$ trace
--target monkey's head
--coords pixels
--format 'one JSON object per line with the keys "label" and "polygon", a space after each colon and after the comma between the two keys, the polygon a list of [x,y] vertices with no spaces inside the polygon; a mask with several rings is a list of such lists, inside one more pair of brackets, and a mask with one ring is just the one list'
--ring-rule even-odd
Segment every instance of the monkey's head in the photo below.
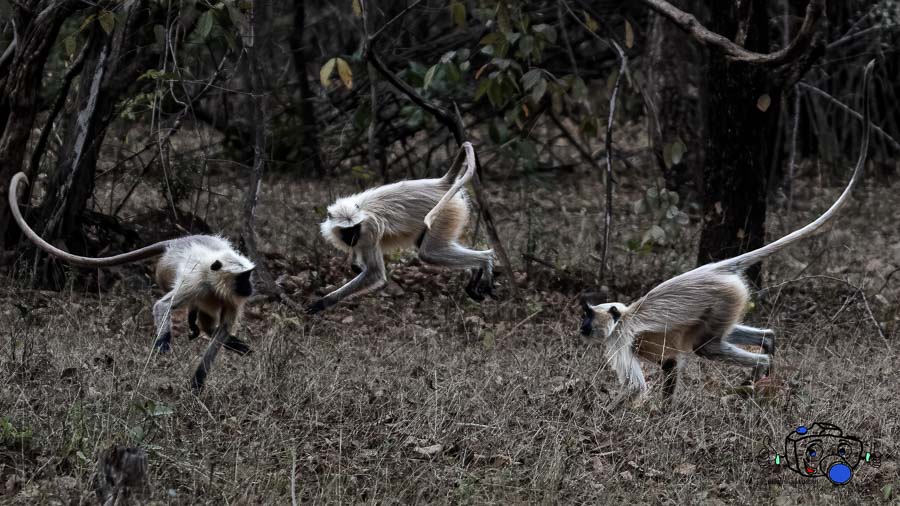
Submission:
{"label": "monkey's head", "polygon": [[607,337],[611,336],[616,327],[627,310],[627,306],[620,303],[608,303],[596,305],[590,305],[586,300],[582,300],[583,316],[581,326],[581,335],[589,339],[601,336],[596,334],[602,332],[602,337]]}
{"label": "monkey's head", "polygon": [[362,225],[369,215],[360,206],[353,197],[340,198],[327,208],[327,218],[320,226],[321,234],[336,247],[346,251],[356,246],[362,234]]}
{"label": "monkey's head", "polygon": [[220,297],[229,300],[239,300],[249,298],[253,293],[253,287],[251,276],[255,268],[255,264],[247,258],[233,251],[217,251],[202,263],[201,267],[205,269],[204,273],[208,284],[213,288]]}

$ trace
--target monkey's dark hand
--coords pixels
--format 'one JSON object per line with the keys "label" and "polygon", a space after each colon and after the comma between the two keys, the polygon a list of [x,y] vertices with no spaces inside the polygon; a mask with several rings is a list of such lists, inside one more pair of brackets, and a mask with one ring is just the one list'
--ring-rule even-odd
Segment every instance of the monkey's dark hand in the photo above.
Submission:
{"label": "monkey's dark hand", "polygon": [[358,275],[363,272],[363,268],[355,264],[351,264],[351,269],[354,275]]}
{"label": "monkey's dark hand", "polygon": [[306,306],[305,309],[306,314],[313,315],[318,313],[329,307],[324,298]]}
{"label": "monkey's dark hand", "polygon": [[246,355],[252,352],[252,350],[247,343],[233,336],[229,336],[224,343],[224,347],[228,350],[239,354],[240,355]]}

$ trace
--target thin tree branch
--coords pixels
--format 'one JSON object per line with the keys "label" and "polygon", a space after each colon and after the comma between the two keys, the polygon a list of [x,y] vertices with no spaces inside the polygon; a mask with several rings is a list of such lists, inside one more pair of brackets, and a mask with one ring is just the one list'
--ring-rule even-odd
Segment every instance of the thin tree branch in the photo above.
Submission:
{"label": "thin tree branch", "polygon": [[798,86],[794,86],[794,109],[793,113],[791,137],[789,155],[787,183],[787,210],[789,214],[792,210],[793,196],[793,186],[796,168],[796,162],[797,140],[799,128],[801,101]]}
{"label": "thin tree branch", "polygon": [[[28,170],[27,174],[33,181],[33,176],[39,168],[40,162],[45,150],[56,119],[63,108],[74,78],[81,72],[89,45],[85,45],[80,52],[73,63],[64,76],[62,84],[44,126],[41,130],[40,136],[35,146]],[[31,189],[33,185],[29,185],[28,194],[26,201],[30,200]]]}
{"label": "thin tree branch", "polygon": [[[828,93],[813,85],[798,81],[797,85],[801,88],[808,90],[814,94],[824,98],[831,103],[859,120],[863,119],[863,115],[854,110]],[[896,150],[900,153],[900,143],[888,134],[880,127],[872,123],[872,130],[877,134]]]}
{"label": "thin tree branch", "polygon": [[612,163],[612,132],[616,105],[616,101],[621,79],[626,71],[627,61],[627,57],[622,49],[615,41],[610,41],[619,54],[620,64],[619,71],[616,77],[614,86],[609,99],[609,113],[607,126],[605,143],[606,155],[606,201],[604,221],[604,239],[601,264],[600,277],[600,283],[602,284],[605,278],[605,274],[608,258],[609,241],[612,217],[612,186],[613,182]]}
{"label": "thin tree branch", "polygon": [[719,50],[725,53],[726,57],[732,60],[755,64],[776,66],[785,64],[796,60],[807,51],[813,39],[817,22],[825,14],[825,0],[810,0],[807,7],[803,23],[798,33],[788,45],[780,50],[765,54],[747,50],[729,39],[704,27],[692,14],[683,11],[664,0],[640,0],[647,6],[671,21],[697,41],[705,45]]}

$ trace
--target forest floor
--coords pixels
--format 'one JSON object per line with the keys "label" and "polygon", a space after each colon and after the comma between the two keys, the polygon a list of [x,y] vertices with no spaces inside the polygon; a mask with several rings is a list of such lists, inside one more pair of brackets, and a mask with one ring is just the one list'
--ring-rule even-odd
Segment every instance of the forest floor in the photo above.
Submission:
{"label": "forest floor", "polygon": [[[872,177],[864,181],[831,230],[767,261],[764,290],[755,295],[748,322],[778,331],[774,373],[764,394],[748,396],[738,388],[748,371],[690,356],[684,363],[674,403],[666,409],[660,401],[657,367],[644,364],[654,388],[647,403],[612,406],[621,389],[606,365],[602,347],[584,345],[578,337],[578,295],[597,273],[602,186],[590,175],[487,180],[500,230],[515,265],[521,300],[508,299],[509,276],[498,278],[498,299],[475,305],[462,294],[467,274],[422,266],[411,253],[389,256],[390,286],[311,318],[271,301],[251,304],[239,333],[256,351],[245,357],[223,352],[202,395],[192,395],[187,382],[207,341],[187,339],[183,314],[178,314],[172,354],[155,355],[150,307],[159,290],[150,288],[149,267],[115,269],[105,290],[88,289],[77,283],[60,292],[31,290],[23,275],[5,278],[0,300],[0,504],[92,502],[94,465],[100,453],[113,444],[139,446],[149,454],[149,485],[140,501],[155,504],[290,504],[293,490],[301,503],[464,503],[791,504],[896,502],[900,486],[900,369],[899,280],[885,280],[900,261],[900,187]],[[357,186],[348,180],[334,187],[274,176],[263,192],[259,216],[262,250],[272,253],[268,266],[296,302],[314,301],[316,291],[349,278],[349,265],[317,237],[323,204]],[[849,485],[836,487],[823,478],[806,479],[782,466],[762,467],[757,460],[768,439],[781,454],[784,438],[795,426],[832,422],[882,455],[880,468],[861,463]],[[696,219],[667,246],[641,252],[613,247],[607,293],[626,302],[695,263]],[[773,203],[768,228],[772,238],[810,221],[834,200],[845,180],[805,174],[797,183],[792,213]],[[623,245],[653,225],[630,205],[644,181],[624,181],[617,191],[614,243]],[[208,220],[234,238],[241,211],[241,181],[222,178]],[[524,262],[523,253],[542,261]]]}

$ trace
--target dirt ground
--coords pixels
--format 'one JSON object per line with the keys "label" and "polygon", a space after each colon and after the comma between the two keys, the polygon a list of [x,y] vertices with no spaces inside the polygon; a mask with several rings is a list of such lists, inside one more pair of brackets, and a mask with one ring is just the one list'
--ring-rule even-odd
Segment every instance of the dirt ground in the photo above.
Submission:
{"label": "dirt ground", "polygon": [[[536,176],[488,183],[500,230],[514,263],[522,300],[508,299],[509,276],[498,278],[498,299],[475,305],[462,294],[467,275],[423,266],[410,253],[389,256],[390,286],[311,319],[273,301],[250,305],[240,333],[256,350],[246,357],[223,353],[200,397],[191,394],[188,381],[207,340],[188,341],[182,314],[178,314],[172,354],[162,356],[152,353],[153,332],[149,267],[113,270],[104,291],[79,282],[60,292],[30,290],[25,269],[4,279],[0,306],[0,504],[71,504],[94,501],[93,482],[97,458],[111,445],[138,446],[148,452],[148,482],[138,501],[150,504],[290,504],[292,492],[301,503],[455,503],[801,504],[898,502],[900,445],[898,278],[888,276],[900,263],[900,184],[868,177],[831,230],[766,262],[765,289],[756,294],[747,321],[778,331],[774,374],[763,393],[749,395],[739,388],[748,371],[690,356],[683,365],[674,404],[666,410],[660,401],[658,367],[644,364],[654,386],[649,402],[612,406],[621,389],[606,366],[602,348],[583,345],[578,335],[578,295],[597,273],[602,186],[584,173],[561,178]],[[269,267],[291,297],[303,304],[350,277],[349,265],[317,237],[323,204],[362,183],[297,183],[276,175],[263,192],[259,218],[262,249],[271,253]],[[795,427],[815,422],[835,423],[881,457],[880,467],[862,464],[846,487],[802,477],[783,466],[760,466],[758,457],[768,438],[780,453],[783,439]],[[613,247],[608,295],[626,302],[695,263],[696,219],[671,246],[640,253]],[[792,213],[773,202],[768,226],[770,239],[808,222],[833,202],[845,181],[807,171],[797,183]],[[617,192],[614,243],[621,246],[650,226],[630,205],[644,181],[622,180]],[[240,213],[240,182],[223,178],[210,205],[211,225],[234,237]],[[485,246],[482,226],[475,243]]]}

